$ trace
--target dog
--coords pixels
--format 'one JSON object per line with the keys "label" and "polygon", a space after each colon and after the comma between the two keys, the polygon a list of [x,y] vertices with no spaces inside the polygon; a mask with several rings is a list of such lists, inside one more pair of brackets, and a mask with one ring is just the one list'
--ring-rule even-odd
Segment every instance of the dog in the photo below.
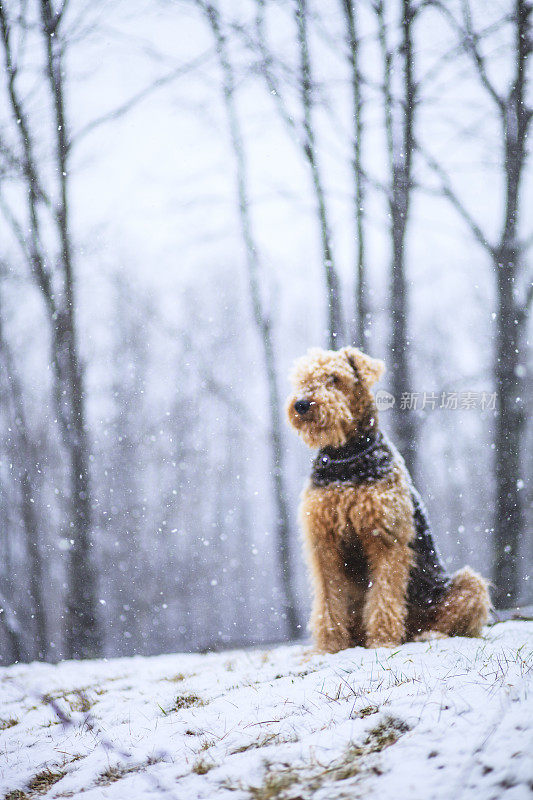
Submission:
{"label": "dog", "polygon": [[308,446],[319,450],[300,503],[300,519],[311,576],[314,599],[310,625],[317,649],[332,653],[357,645],[368,647],[395,647],[405,642],[447,636],[479,636],[491,608],[487,581],[467,566],[450,577],[444,569],[433,542],[426,510],[399,453],[378,427],[378,414],[371,388],[384,372],[384,363],[350,346],[334,352],[315,348],[296,361],[291,376],[294,392],[287,401],[288,420]]}

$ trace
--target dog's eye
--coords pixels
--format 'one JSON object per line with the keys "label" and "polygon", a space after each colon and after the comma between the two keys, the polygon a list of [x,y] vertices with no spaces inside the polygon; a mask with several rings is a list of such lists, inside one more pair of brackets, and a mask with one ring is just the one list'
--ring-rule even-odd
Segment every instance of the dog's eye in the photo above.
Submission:
{"label": "dog's eye", "polygon": [[339,383],[339,378],[335,375],[330,375],[332,376],[328,376],[327,383],[329,385],[338,385]]}

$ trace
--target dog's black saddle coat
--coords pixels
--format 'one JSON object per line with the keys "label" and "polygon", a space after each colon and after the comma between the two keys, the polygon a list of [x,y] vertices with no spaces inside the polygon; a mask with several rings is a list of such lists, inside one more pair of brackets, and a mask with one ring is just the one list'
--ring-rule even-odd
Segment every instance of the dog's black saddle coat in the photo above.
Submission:
{"label": "dog's black saddle coat", "polygon": [[443,566],[433,540],[425,507],[417,491],[412,486],[411,497],[414,508],[414,517],[415,537],[409,544],[415,556],[413,565],[411,569],[408,590],[408,604],[427,608],[436,605],[444,596],[450,584],[450,579]]}
{"label": "dog's black saddle coat", "polygon": [[[318,488],[333,483],[345,483],[360,484],[377,482],[388,474],[397,460],[403,461],[397,452],[379,430],[371,430],[361,437],[354,437],[339,448],[327,447],[320,450],[313,463],[311,478],[312,484]],[[409,545],[414,555],[408,588],[408,605],[428,609],[435,605],[443,598],[451,582],[443,566],[433,541],[426,509],[416,489],[411,484],[410,489],[414,512],[415,535]],[[345,554],[347,571],[354,577],[367,580],[368,568],[361,544],[351,543]]]}

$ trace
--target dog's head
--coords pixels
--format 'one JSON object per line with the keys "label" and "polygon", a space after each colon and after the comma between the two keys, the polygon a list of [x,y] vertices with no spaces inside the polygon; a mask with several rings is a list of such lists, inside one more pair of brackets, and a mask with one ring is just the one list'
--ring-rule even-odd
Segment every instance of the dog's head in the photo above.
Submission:
{"label": "dog's head", "polygon": [[287,413],[290,424],[296,429],[308,446],[315,448],[330,446],[337,447],[345,443],[347,439],[377,424],[377,412],[371,392],[372,385],[381,377],[385,369],[383,362],[372,358],[353,347],[346,347],[338,351],[330,351],[314,348],[295,362],[291,376],[294,392],[287,400]]}

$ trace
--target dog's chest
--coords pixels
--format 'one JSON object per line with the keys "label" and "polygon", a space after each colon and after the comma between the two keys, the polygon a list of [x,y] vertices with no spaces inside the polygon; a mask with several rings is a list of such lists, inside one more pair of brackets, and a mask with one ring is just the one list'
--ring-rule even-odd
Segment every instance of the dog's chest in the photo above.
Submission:
{"label": "dog's chest", "polygon": [[353,520],[363,516],[371,501],[371,492],[368,487],[342,483],[334,483],[321,487],[317,487],[310,483],[303,492],[300,513],[304,530],[308,530],[314,536],[321,538],[336,538],[354,532]]}
{"label": "dog's chest", "polygon": [[358,515],[358,510],[363,509],[368,499],[368,493],[363,487],[333,484],[326,487],[316,487],[310,484],[304,492],[301,505],[301,518],[304,535],[312,548],[334,548],[340,556],[348,577],[356,583],[366,584],[368,577],[368,565],[362,545],[354,530],[352,518]]}

